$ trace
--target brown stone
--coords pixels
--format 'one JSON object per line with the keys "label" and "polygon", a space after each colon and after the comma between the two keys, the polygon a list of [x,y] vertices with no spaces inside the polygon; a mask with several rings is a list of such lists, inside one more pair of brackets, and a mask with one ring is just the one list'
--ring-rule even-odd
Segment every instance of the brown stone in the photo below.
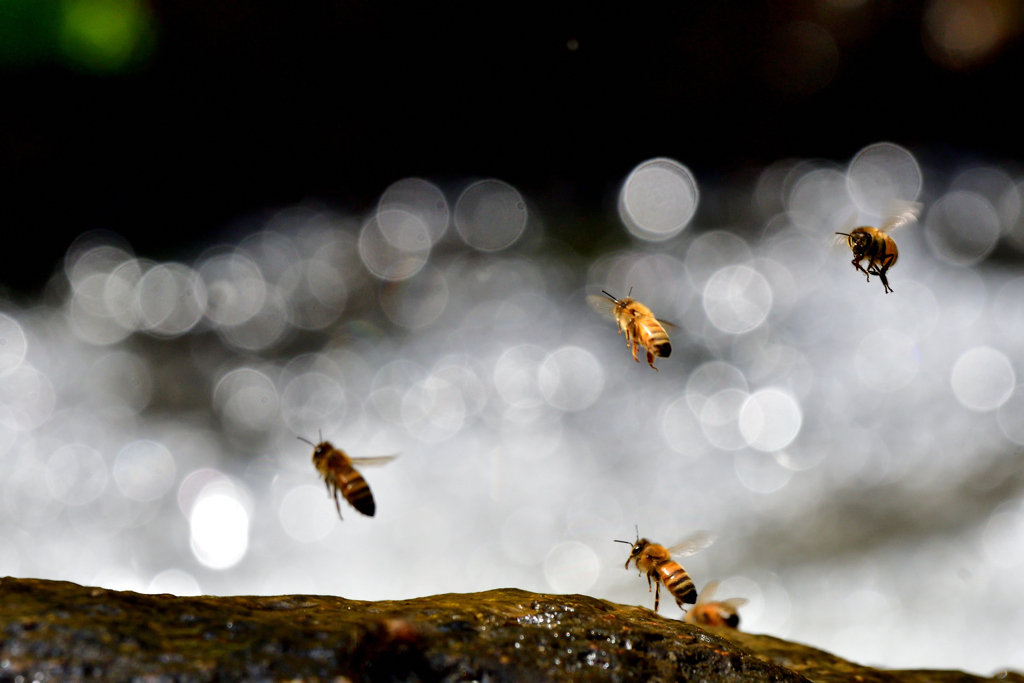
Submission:
{"label": "brown stone", "polygon": [[990,680],[1024,683],[1024,676],[1010,672],[1001,679],[985,679],[955,671],[883,671],[853,664],[821,651],[775,638],[699,627],[658,616],[646,608],[620,605],[581,595],[544,595],[509,588],[470,594],[449,594],[402,601],[365,602],[327,596],[229,597],[179,597],[114,591],[55,581],[0,578],[0,682],[21,680],[179,682],[222,681],[614,681],[699,681],[907,683],[975,683]]}

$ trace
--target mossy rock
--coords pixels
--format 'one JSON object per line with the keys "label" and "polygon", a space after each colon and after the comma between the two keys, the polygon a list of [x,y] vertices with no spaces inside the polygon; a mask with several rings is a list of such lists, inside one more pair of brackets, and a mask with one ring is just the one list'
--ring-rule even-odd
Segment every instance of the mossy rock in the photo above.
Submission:
{"label": "mossy rock", "polygon": [[[470,594],[449,594],[402,601],[365,602],[325,596],[235,597],[179,597],[121,592],[56,581],[0,578],[0,682],[23,680],[168,682],[217,681],[605,681],[839,682],[976,683],[986,679],[959,672],[923,671],[883,671],[855,665],[818,650],[771,637],[702,628],[658,616],[646,608],[625,606],[581,595],[544,595],[510,588]],[[1024,683],[1024,677],[1010,672],[1001,681]]]}

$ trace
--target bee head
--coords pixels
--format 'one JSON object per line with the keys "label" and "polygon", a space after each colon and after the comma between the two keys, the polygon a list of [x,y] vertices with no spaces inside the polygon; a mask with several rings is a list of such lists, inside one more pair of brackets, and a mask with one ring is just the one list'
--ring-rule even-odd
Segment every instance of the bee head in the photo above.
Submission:
{"label": "bee head", "polygon": [[862,249],[866,247],[870,241],[870,236],[865,232],[856,230],[851,233],[845,233],[837,232],[836,234],[846,237],[847,241],[851,248],[856,249]]}
{"label": "bee head", "polygon": [[323,441],[321,433],[321,443],[315,444],[311,441],[300,436],[296,437],[300,440],[314,447],[313,457],[314,461],[325,456],[332,448],[329,442]]}
{"label": "bee head", "polygon": [[616,538],[615,542],[624,543],[632,546],[629,558],[627,559],[626,566],[628,569],[629,562],[639,557],[642,552],[650,543],[647,539],[640,539],[637,528],[637,540],[633,542],[618,540]]}

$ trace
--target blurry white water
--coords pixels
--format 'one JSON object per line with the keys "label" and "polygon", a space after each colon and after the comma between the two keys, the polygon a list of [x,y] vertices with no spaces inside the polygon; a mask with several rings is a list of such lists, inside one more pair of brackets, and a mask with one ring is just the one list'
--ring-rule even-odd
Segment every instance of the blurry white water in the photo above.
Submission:
{"label": "blurry white water", "polygon": [[[893,667],[950,667],[988,674],[1004,667],[1024,668],[1024,479],[1024,272],[986,261],[998,240],[1024,247],[1020,182],[999,169],[968,169],[932,188],[911,154],[892,145],[864,149],[849,166],[787,160],[766,169],[755,187],[729,196],[751,208],[746,224],[690,224],[698,196],[693,175],[677,161],[658,159],[633,170],[617,205],[631,240],[624,249],[585,259],[545,233],[543,215],[513,187],[497,180],[474,182],[456,197],[419,178],[403,180],[384,191],[378,211],[358,218],[307,206],[283,211],[244,241],[211,249],[191,264],[152,262],[114,235],[91,233],[78,240],[37,306],[4,306],[0,324],[0,573],[148,592],[231,594],[325,593],[372,601],[512,586],[541,592],[575,592],[653,607],[644,579],[622,569],[635,532],[667,545],[700,528],[717,533],[717,544],[684,562],[698,586],[719,578],[719,597],[747,597],[741,627],[805,642],[863,663]],[[848,251],[829,249],[830,238],[855,212],[863,224],[880,223],[888,202],[916,199],[926,204],[921,221],[896,233],[901,259],[888,275],[894,294],[853,270]],[[389,466],[363,471],[378,504],[372,520],[343,504],[341,522],[312,465],[309,445],[320,434],[355,457],[401,453]],[[586,306],[586,296],[604,289],[620,297],[630,290],[661,318],[675,323],[672,357],[635,364],[615,326]],[[668,598],[661,612],[682,614]]]}

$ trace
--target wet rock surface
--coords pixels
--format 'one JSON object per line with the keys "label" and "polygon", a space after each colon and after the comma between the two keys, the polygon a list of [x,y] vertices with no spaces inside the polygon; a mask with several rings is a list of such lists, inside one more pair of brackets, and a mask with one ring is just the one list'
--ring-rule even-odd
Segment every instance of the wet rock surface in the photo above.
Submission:
{"label": "wet rock surface", "polygon": [[[718,681],[970,683],[990,680],[955,671],[883,671],[852,664],[822,651],[770,637],[699,627],[656,616],[647,608],[620,605],[580,595],[543,595],[510,588],[470,594],[447,594],[411,600],[368,602],[326,596],[230,597],[180,597],[121,592],[56,581],[0,578],[0,682],[51,681],[292,681]],[[1024,683],[1024,676],[1010,672],[998,680]]]}

